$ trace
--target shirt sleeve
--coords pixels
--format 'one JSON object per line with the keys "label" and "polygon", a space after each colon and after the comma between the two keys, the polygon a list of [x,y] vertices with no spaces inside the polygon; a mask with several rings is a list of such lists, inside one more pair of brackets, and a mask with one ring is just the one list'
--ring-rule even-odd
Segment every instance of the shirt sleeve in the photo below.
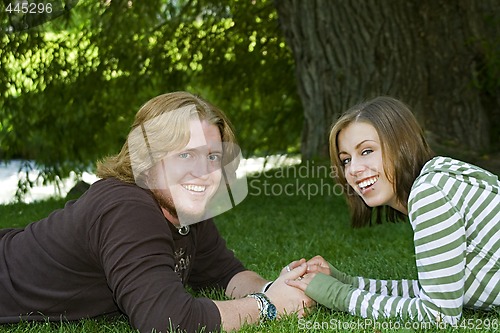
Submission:
{"label": "shirt sleeve", "polygon": [[118,203],[111,207],[91,229],[89,235],[91,247],[99,261],[118,306],[128,317],[132,326],[143,332],[150,332],[154,329],[160,333],[177,329],[193,332],[205,327],[206,332],[220,329],[221,321],[219,312],[213,301],[205,298],[195,298],[186,291],[174,269],[173,237],[159,209],[150,204],[135,201]]}
{"label": "shirt sleeve", "polygon": [[239,272],[246,270],[242,263],[237,259],[232,251],[228,249],[225,241],[220,235],[212,219],[199,223],[197,234],[197,250],[188,284],[195,290],[211,287],[225,290],[230,280]]}
{"label": "shirt sleeve", "polygon": [[412,297],[418,297],[420,292],[420,286],[418,280],[409,280],[405,279],[401,280],[390,280],[370,279],[362,277],[357,277],[358,283],[358,289],[369,291],[371,293],[375,293],[383,295],[393,296]]}
{"label": "shirt sleeve", "polygon": [[418,280],[387,280],[371,279],[358,276],[356,277],[351,276],[336,269],[336,268],[330,264],[331,276],[344,283],[359,289],[378,294],[392,296],[414,297],[419,296],[420,288]]}
{"label": "shirt sleeve", "polygon": [[466,239],[464,224],[459,214],[440,189],[428,184],[422,184],[410,200],[410,218],[414,232],[415,253],[418,276],[418,286],[414,280],[390,281],[366,279],[359,277],[357,284],[352,285],[344,283],[333,276],[318,274],[311,282],[306,290],[307,294],[323,305],[364,317],[382,318],[397,317],[429,322],[439,321],[457,325],[462,313],[465,273]]}

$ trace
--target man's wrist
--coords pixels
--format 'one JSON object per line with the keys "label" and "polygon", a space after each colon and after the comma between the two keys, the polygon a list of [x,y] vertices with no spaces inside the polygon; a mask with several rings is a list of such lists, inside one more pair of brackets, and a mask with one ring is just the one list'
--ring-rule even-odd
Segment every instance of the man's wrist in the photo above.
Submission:
{"label": "man's wrist", "polygon": [[261,291],[261,293],[265,293],[270,287],[273,283],[275,281],[270,281],[266,283],[263,287]]}
{"label": "man's wrist", "polygon": [[247,297],[255,298],[257,300],[257,304],[259,309],[259,317],[261,322],[268,320],[274,320],[277,316],[277,310],[274,304],[272,304],[268,297],[263,293],[255,293],[247,295]]}

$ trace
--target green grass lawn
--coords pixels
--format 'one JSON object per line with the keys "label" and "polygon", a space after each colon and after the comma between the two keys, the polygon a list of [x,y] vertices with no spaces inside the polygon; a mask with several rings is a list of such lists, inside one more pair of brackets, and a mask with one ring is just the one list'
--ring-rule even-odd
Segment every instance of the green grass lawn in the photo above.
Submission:
{"label": "green grass lawn", "polygon": [[[416,279],[411,228],[408,223],[387,223],[363,229],[353,229],[349,227],[347,208],[338,188],[334,188],[329,176],[319,164],[291,169],[283,169],[249,178],[249,195],[240,205],[216,218],[221,233],[226,239],[229,246],[249,269],[256,271],[266,278],[273,280],[287,263],[303,257],[308,258],[320,254],[341,270],[352,275],[360,275],[373,278],[396,279]],[[240,332],[398,332],[489,332],[499,332],[500,312],[485,313],[465,310],[464,314],[463,327],[453,328],[411,326],[407,329],[395,321],[383,321],[375,322],[333,311],[319,305],[308,317],[301,319],[291,316],[279,321],[267,323],[260,326],[245,326]],[[125,317],[113,319],[84,320],[74,323],[26,323],[0,326],[0,332],[133,332]],[[28,205],[18,204],[0,206],[0,228],[19,227],[43,217],[53,210],[63,206],[63,200],[51,200]],[[208,296],[220,299],[220,294],[208,291]]]}

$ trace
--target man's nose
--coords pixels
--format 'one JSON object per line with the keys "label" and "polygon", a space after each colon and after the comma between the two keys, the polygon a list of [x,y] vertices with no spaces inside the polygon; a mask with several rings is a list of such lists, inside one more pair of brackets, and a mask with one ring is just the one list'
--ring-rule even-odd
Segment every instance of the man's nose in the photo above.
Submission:
{"label": "man's nose", "polygon": [[207,157],[202,155],[197,157],[195,163],[193,163],[191,172],[193,176],[197,177],[198,178],[202,178],[207,177],[210,172],[209,169],[209,162],[207,158]]}

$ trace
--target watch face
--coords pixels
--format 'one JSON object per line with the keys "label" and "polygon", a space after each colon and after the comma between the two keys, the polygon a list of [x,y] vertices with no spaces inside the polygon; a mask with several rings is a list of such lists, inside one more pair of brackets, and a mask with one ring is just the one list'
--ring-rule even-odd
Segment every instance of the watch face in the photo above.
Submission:
{"label": "watch face", "polygon": [[267,315],[268,319],[272,320],[276,318],[277,314],[277,312],[276,308],[274,304],[269,304],[267,310]]}

